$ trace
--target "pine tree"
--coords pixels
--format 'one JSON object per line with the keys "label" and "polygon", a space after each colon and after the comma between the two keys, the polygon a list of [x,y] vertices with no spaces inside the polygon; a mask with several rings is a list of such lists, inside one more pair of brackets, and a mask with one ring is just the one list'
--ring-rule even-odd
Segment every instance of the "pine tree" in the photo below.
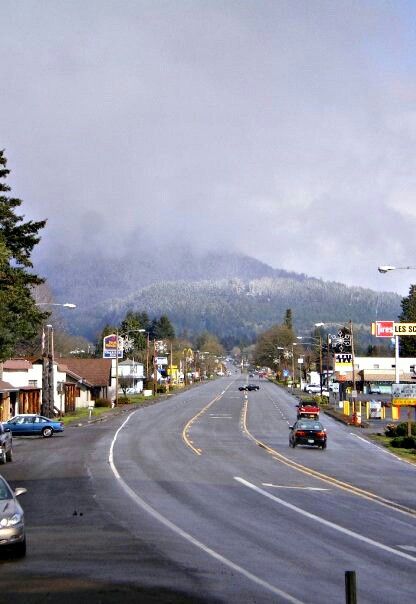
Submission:
{"label": "pine tree", "polygon": [[[416,285],[411,285],[409,291],[409,295],[401,300],[402,313],[399,317],[400,322],[416,322]],[[416,357],[416,336],[406,336],[404,337],[400,337],[399,348],[400,352],[400,356],[409,357]]]}
{"label": "pine tree", "polygon": [[33,296],[33,288],[45,281],[32,271],[33,267],[31,256],[33,249],[40,240],[39,231],[44,228],[46,221],[24,221],[24,217],[17,215],[15,210],[22,205],[22,200],[6,195],[12,189],[4,182],[10,172],[6,167],[7,161],[3,150],[0,150],[0,362],[12,356],[18,345],[35,337],[43,320],[47,317],[48,313],[41,312],[35,303]]}

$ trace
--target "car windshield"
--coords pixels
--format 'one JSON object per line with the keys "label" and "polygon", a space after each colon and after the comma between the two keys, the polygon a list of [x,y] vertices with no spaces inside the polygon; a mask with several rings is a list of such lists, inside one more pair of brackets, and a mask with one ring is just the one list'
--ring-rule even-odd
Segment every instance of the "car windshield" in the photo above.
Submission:
{"label": "car windshield", "polygon": [[323,430],[323,425],[319,422],[307,421],[303,421],[305,422],[298,422],[296,427],[299,429],[314,430]]}
{"label": "car windshield", "polygon": [[0,480],[0,501],[12,499],[12,494],[10,490],[6,484],[3,480]]}

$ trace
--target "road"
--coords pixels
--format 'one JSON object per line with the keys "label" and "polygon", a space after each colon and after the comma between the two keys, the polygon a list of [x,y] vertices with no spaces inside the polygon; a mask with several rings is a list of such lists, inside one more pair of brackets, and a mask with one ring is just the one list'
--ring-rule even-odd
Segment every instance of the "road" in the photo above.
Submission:
{"label": "road", "polygon": [[0,560],[0,595],[15,603],[74,602],[154,602],[265,603],[274,602],[332,603],[344,602],[344,574],[348,569],[357,571],[358,603],[413,601],[416,587],[416,467],[400,460],[363,438],[359,431],[324,417],[328,433],[328,449],[288,448],[288,425],[295,420],[295,400],[290,394],[271,383],[259,379],[260,390],[246,394],[237,391],[242,379],[233,376],[204,384],[147,407],[114,415],[100,422],[66,428],[65,434],[48,439],[15,438],[15,461],[2,467],[2,474],[15,486],[27,486],[28,493],[22,496],[28,530],[28,554],[25,560]]}

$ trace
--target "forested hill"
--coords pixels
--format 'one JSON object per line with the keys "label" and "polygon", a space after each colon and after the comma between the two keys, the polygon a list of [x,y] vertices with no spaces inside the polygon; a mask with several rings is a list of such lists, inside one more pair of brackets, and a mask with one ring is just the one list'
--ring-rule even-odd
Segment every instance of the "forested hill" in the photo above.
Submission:
{"label": "forested hill", "polygon": [[400,296],[392,293],[380,293],[357,287],[348,287],[339,283],[323,281],[316,279],[285,277],[263,277],[255,279],[232,278],[228,279],[189,281],[164,281],[141,288],[127,296],[116,296],[90,305],[87,299],[79,304],[82,311],[71,314],[71,329],[94,340],[105,323],[113,324],[120,321],[128,310],[146,311],[151,317],[167,314],[174,325],[177,334],[185,333],[191,336],[205,330],[215,333],[228,348],[239,343],[250,343],[258,334],[271,326],[282,321],[286,309],[291,308],[297,334],[309,334],[317,321],[345,323],[351,319],[354,323],[362,325],[363,331],[369,333],[371,321],[396,319],[400,311]]}

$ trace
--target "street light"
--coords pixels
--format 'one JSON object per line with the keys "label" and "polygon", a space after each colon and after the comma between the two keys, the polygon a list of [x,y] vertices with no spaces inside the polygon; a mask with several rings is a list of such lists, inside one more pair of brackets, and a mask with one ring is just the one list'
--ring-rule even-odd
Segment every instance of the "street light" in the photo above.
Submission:
{"label": "street light", "polygon": [[414,266],[398,267],[387,265],[380,265],[382,266],[378,266],[378,271],[383,274],[394,270],[405,270],[416,269],[416,267]]}
{"label": "street light", "polygon": [[[53,332],[53,326],[49,324],[46,325],[48,338],[47,343],[47,352],[45,352],[45,334],[43,329],[42,340],[42,396],[41,411],[42,415],[50,418],[53,417],[54,405],[54,355]],[[47,305],[52,306],[59,306],[72,309],[76,308],[76,304],[70,303],[35,302],[35,306],[43,306]]]}
{"label": "street light", "polygon": [[[315,342],[318,341],[319,343],[319,349],[320,369],[320,394],[322,398],[322,392],[323,388],[322,383],[322,374],[323,370],[322,363],[322,338],[320,334],[318,337],[308,336],[308,340],[309,339]],[[303,336],[297,336],[297,339],[302,340],[304,339]]]}

